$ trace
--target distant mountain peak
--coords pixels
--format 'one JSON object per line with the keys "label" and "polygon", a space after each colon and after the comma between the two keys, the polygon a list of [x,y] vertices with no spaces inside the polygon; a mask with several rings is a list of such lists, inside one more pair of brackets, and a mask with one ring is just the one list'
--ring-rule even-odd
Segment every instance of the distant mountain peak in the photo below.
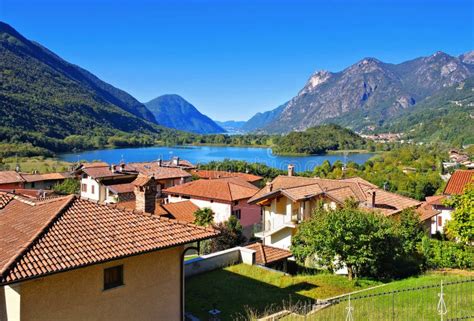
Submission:
{"label": "distant mountain peak", "polygon": [[151,110],[158,123],[164,126],[185,131],[202,134],[221,133],[226,131],[207,116],[203,114],[194,106],[178,94],[165,94],[154,99],[144,104]]}
{"label": "distant mountain peak", "polygon": [[474,64],[474,50],[471,50],[461,55],[459,58],[463,63],[470,64]]}

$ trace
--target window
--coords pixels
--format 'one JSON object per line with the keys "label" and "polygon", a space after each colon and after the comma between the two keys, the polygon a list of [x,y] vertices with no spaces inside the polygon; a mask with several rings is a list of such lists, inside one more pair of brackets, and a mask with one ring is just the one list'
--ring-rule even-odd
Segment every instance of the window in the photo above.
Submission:
{"label": "window", "polygon": [[437,217],[438,225],[440,228],[442,225],[442,217],[440,216]]}
{"label": "window", "polygon": [[234,210],[232,211],[232,215],[236,216],[240,221],[241,217],[241,211],[239,208],[238,210]]}
{"label": "window", "polygon": [[35,188],[35,182],[32,182],[31,184],[31,188]]}
{"label": "window", "polygon": [[82,184],[81,189],[82,192],[87,192],[87,184]]}
{"label": "window", "polygon": [[119,265],[119,266],[112,267],[110,268],[104,269],[104,290],[106,290],[120,286],[124,284],[123,281],[123,265]]}
{"label": "window", "polygon": [[93,185],[91,185],[91,194],[94,194],[95,190],[95,186]]}

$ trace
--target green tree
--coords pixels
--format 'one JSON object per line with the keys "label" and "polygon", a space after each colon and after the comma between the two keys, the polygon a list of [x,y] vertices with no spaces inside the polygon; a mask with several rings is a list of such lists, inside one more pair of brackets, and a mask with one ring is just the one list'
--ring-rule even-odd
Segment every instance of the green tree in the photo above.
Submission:
{"label": "green tree", "polygon": [[213,211],[209,208],[204,208],[197,210],[194,214],[195,219],[193,223],[199,226],[209,226],[213,224],[214,216],[214,215]]}
{"label": "green tree", "polygon": [[76,194],[79,192],[80,184],[79,180],[69,178],[65,180],[61,183],[54,186],[53,185],[53,189],[56,193],[64,195],[72,194]]}
{"label": "green tree", "polygon": [[448,221],[446,228],[448,236],[452,238],[457,239],[465,243],[470,243],[474,242],[474,185],[471,184],[465,189],[463,194],[454,196],[451,198],[445,201],[445,205],[452,207],[454,210],[451,215],[451,220]]}
{"label": "green tree", "polygon": [[221,233],[218,237],[210,240],[205,244],[204,249],[204,253],[211,253],[224,250],[241,245],[247,240],[243,235],[242,227],[239,220],[233,215],[229,217],[228,221],[219,223],[213,227]]}
{"label": "green tree", "polygon": [[297,259],[302,262],[309,258],[316,258],[318,263],[332,270],[336,270],[346,265],[349,279],[364,275],[383,275],[387,260],[396,257],[399,248],[396,237],[394,221],[375,213],[369,213],[350,207],[341,209],[327,211],[323,210],[316,211],[311,219],[301,224],[292,242],[291,250]]}

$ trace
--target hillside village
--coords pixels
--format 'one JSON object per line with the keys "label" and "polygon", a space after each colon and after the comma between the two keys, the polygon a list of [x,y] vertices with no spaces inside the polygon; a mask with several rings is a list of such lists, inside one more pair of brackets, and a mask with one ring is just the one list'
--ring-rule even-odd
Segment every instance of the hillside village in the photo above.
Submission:
{"label": "hillside village", "polygon": [[[30,174],[14,171],[0,171],[1,282],[4,294],[0,311],[5,320],[20,320],[29,315],[42,316],[41,320],[55,320],[62,317],[72,320],[90,319],[94,313],[101,314],[118,304],[112,315],[135,315],[134,301],[139,299],[141,320],[157,314],[168,319],[182,319],[192,314],[185,306],[186,298],[183,282],[213,270],[241,263],[299,275],[299,257],[293,253],[300,227],[313,220],[318,211],[331,212],[346,208],[350,202],[363,213],[375,213],[395,222],[403,219],[406,212],[412,211],[428,237],[437,238],[442,235],[455,210],[446,200],[467,192],[474,181],[474,170],[457,170],[453,172],[442,194],[428,197],[420,201],[386,191],[359,177],[336,179],[298,176],[293,165],[289,165],[286,175],[280,175],[270,180],[248,173],[200,169],[188,161],[176,157],[170,160],[159,160],[150,162],[109,164],[103,162],[81,163],[62,173]],[[51,188],[74,180],[79,188],[75,194],[59,195]],[[55,310],[45,310],[43,305],[34,303],[36,297],[55,303]],[[333,270],[337,275],[353,274],[343,263]],[[167,292],[167,299],[157,304],[148,298]],[[83,303],[72,312],[70,302],[77,300]],[[133,293],[134,300],[127,305],[120,302]],[[114,296],[102,296],[101,291],[116,291]],[[202,219],[203,214],[211,213],[206,225]],[[64,296],[65,285],[69,294]]]}

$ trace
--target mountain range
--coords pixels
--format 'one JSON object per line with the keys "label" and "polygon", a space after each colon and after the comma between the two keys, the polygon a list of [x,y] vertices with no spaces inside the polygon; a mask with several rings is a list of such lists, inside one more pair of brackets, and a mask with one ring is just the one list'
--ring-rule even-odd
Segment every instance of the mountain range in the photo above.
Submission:
{"label": "mountain range", "polygon": [[[283,133],[293,131],[301,131],[313,126],[325,123],[335,123],[356,130],[363,131],[381,126],[397,118],[425,99],[445,88],[454,86],[474,75],[474,52],[472,51],[458,57],[454,57],[442,52],[437,52],[430,56],[418,58],[398,64],[386,63],[374,58],[365,58],[340,72],[318,71],[313,74],[298,94],[290,101],[265,114],[270,116],[271,120],[258,127],[250,126],[252,131],[271,133]],[[262,118],[262,114],[257,114],[250,120]]]}

